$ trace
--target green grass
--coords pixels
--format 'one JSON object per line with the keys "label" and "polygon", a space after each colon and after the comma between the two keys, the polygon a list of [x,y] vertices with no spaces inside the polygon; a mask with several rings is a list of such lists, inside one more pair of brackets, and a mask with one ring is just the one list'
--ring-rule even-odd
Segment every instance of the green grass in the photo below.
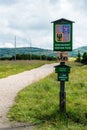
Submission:
{"label": "green grass", "polygon": [[72,67],[69,80],[70,81],[66,82],[66,112],[63,116],[63,114],[59,112],[59,90],[60,92],[59,82],[55,79],[57,79],[57,75],[55,73],[45,78],[37,83],[31,85],[27,87],[23,90],[19,92],[14,105],[13,106],[10,110],[8,114],[9,119],[12,121],[14,120],[20,122],[24,122],[36,124],[40,124],[34,129],[41,130],[87,130],[87,66],[71,62],[69,62],[69,65],[72,66]]}
{"label": "green grass", "polygon": [[16,61],[0,61],[0,78],[3,78],[8,76],[11,75],[15,74],[28,70],[38,67],[46,63],[51,63],[53,62],[43,61],[38,60],[40,61],[30,60],[32,61],[27,60],[23,60],[21,61],[22,60],[18,61],[14,62]]}

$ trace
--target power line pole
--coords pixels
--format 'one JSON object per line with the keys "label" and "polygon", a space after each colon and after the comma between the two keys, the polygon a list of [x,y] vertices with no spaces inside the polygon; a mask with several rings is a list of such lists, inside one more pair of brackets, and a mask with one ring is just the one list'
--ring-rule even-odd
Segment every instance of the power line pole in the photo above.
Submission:
{"label": "power line pole", "polygon": [[30,60],[32,60],[32,47],[31,38],[30,41]]}
{"label": "power line pole", "polygon": [[16,35],[15,38],[15,46],[14,50],[15,50],[14,52],[15,56],[14,55],[15,59],[16,62],[16,59]]}

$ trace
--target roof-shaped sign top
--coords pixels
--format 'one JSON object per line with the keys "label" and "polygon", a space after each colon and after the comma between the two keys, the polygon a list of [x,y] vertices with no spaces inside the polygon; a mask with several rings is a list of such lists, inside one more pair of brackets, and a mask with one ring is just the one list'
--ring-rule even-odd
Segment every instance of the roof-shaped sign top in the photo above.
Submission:
{"label": "roof-shaped sign top", "polygon": [[64,18],[63,18],[50,22],[53,23],[68,23],[66,22],[71,23],[76,23],[74,21],[68,20]]}

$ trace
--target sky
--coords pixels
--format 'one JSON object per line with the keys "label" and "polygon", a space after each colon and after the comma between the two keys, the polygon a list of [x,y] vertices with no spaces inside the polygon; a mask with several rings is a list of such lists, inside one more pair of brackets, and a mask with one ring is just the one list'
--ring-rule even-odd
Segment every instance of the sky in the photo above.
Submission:
{"label": "sky", "polygon": [[86,36],[87,34],[87,24],[86,26],[87,20],[87,0],[78,0],[80,1],[74,0],[0,0],[0,47],[14,47],[16,42],[16,46],[19,47],[31,47],[29,46],[42,48],[49,49],[53,49],[53,24],[50,22],[59,19],[64,18],[76,22],[74,23],[73,24],[73,49],[76,48],[83,46],[87,46]]}

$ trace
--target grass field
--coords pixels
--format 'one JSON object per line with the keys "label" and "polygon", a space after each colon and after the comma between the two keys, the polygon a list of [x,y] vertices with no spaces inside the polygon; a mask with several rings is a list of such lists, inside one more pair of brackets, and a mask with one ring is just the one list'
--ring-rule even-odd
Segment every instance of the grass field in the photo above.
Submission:
{"label": "grass field", "polygon": [[35,127],[35,130],[87,130],[87,67],[86,65],[82,65],[78,63],[75,63],[72,61],[68,63],[72,68],[71,69],[70,77],[68,82],[66,82],[66,113],[64,114],[60,113],[59,110],[59,94],[60,88],[59,83],[57,80],[57,75],[54,73],[38,82],[27,87],[25,89],[18,93],[18,95],[16,98],[15,103],[11,109],[10,110],[8,114],[9,119],[12,121],[14,120],[20,122],[26,122],[36,124],[40,124]]}
{"label": "grass field", "polygon": [[14,62],[16,61],[0,61],[0,78],[2,78],[6,77],[10,75],[16,74],[21,72],[35,68],[47,63],[53,63],[48,61],[33,60],[21,60],[19,61]]}

